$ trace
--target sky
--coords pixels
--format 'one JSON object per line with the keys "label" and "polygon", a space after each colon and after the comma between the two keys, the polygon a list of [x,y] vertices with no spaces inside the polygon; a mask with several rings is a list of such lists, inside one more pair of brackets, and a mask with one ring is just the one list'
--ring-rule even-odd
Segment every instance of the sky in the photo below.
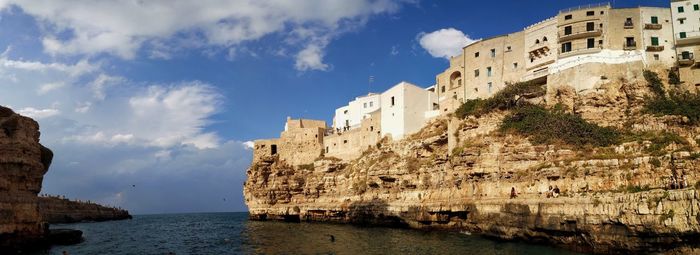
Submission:
{"label": "sky", "polygon": [[[331,121],[334,110],[356,97],[371,92],[381,92],[404,80],[425,87],[433,85],[437,74],[448,67],[447,59],[468,44],[480,39],[521,30],[526,26],[553,16],[562,8],[599,2],[578,0],[482,1],[375,0],[263,0],[139,1],[135,0],[73,1],[0,0],[0,103],[40,122],[42,143],[54,151],[54,162],[45,177],[42,192],[126,208],[133,214],[246,211],[242,193],[245,171],[252,159],[251,140],[279,137],[287,116]],[[614,1],[613,7],[669,6],[669,0]]]}

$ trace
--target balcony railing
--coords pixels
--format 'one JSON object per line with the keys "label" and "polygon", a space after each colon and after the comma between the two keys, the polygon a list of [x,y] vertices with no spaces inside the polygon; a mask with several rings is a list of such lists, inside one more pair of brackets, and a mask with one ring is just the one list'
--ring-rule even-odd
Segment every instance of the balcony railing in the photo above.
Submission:
{"label": "balcony railing", "polygon": [[684,53],[686,54],[681,53],[683,54],[678,54],[678,61],[679,65],[686,66],[693,65],[695,62],[693,53]]}
{"label": "balcony railing", "polygon": [[560,10],[559,13],[565,13],[583,9],[588,9],[602,7],[611,7],[610,2],[603,2],[603,3],[584,5],[582,5],[565,9]]}
{"label": "balcony railing", "polygon": [[652,30],[658,30],[662,29],[662,24],[656,24],[649,23],[645,24],[645,29]]}
{"label": "balcony railing", "polygon": [[636,45],[636,41],[633,41],[629,42],[624,42],[623,45],[623,50],[635,50],[637,46]]}
{"label": "balcony railing", "polygon": [[646,47],[646,50],[649,51],[662,51],[664,50],[664,46],[658,45],[650,45]]}
{"label": "balcony railing", "polygon": [[592,30],[585,29],[581,29],[576,31],[572,31],[572,32],[568,34],[559,32],[559,40],[560,42],[573,40],[586,37],[599,36],[602,34],[602,29],[598,28],[596,28]]}
{"label": "balcony railing", "polygon": [[634,27],[634,26],[633,22],[625,22],[624,24],[624,28],[627,29],[633,29]]}

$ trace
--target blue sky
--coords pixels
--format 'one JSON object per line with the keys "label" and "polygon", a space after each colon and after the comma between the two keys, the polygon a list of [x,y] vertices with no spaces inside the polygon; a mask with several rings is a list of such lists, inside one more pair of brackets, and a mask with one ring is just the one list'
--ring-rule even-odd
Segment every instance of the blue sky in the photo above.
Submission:
{"label": "blue sky", "polygon": [[[401,81],[408,81],[424,87],[434,84],[435,75],[448,66],[446,58],[472,40],[517,31],[528,25],[555,15],[559,9],[597,2],[568,0],[508,1],[482,1],[332,0],[264,1],[242,0],[182,1],[105,1],[86,4],[60,0],[47,2],[0,0],[0,103],[38,120],[42,129],[42,142],[56,153],[54,164],[45,178],[43,192],[125,207],[135,213],[219,211],[245,211],[241,189],[251,154],[246,141],[279,136],[286,116],[331,120],[334,109],[363,93],[382,91]],[[615,1],[614,7],[651,6],[669,6],[667,1]],[[373,84],[368,84],[368,76],[375,76]]]}

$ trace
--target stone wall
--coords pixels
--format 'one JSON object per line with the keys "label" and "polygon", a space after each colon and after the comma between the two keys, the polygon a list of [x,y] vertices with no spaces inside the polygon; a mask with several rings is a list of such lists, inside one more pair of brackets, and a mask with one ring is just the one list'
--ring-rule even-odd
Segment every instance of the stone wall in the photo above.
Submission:
{"label": "stone wall", "polygon": [[132,217],[127,210],[117,208],[107,207],[95,203],[85,202],[73,201],[56,197],[39,197],[38,203],[40,212],[44,220],[50,224],[101,221],[131,219]]}
{"label": "stone wall", "polygon": [[41,189],[43,178],[49,167],[53,156],[52,152],[39,143],[39,127],[37,122],[29,118],[18,115],[8,108],[0,106],[0,251],[42,244],[49,226],[44,222],[38,209],[37,196]]}
{"label": "stone wall", "polygon": [[347,161],[355,159],[361,155],[363,151],[377,144],[381,138],[381,131],[380,129],[381,123],[379,111],[375,111],[366,118],[362,120],[360,127],[346,131],[337,132],[324,137],[323,146],[324,144],[324,156],[338,158]]}

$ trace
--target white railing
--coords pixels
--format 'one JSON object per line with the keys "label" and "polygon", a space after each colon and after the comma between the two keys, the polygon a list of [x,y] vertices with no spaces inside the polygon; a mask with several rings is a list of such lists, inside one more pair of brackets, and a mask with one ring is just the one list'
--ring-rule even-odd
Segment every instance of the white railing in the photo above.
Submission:
{"label": "white railing", "polygon": [[574,11],[583,9],[587,9],[601,7],[608,7],[610,6],[610,2],[605,2],[601,3],[595,4],[582,5],[574,7],[563,9],[559,11],[560,15],[562,13],[566,13]]}

